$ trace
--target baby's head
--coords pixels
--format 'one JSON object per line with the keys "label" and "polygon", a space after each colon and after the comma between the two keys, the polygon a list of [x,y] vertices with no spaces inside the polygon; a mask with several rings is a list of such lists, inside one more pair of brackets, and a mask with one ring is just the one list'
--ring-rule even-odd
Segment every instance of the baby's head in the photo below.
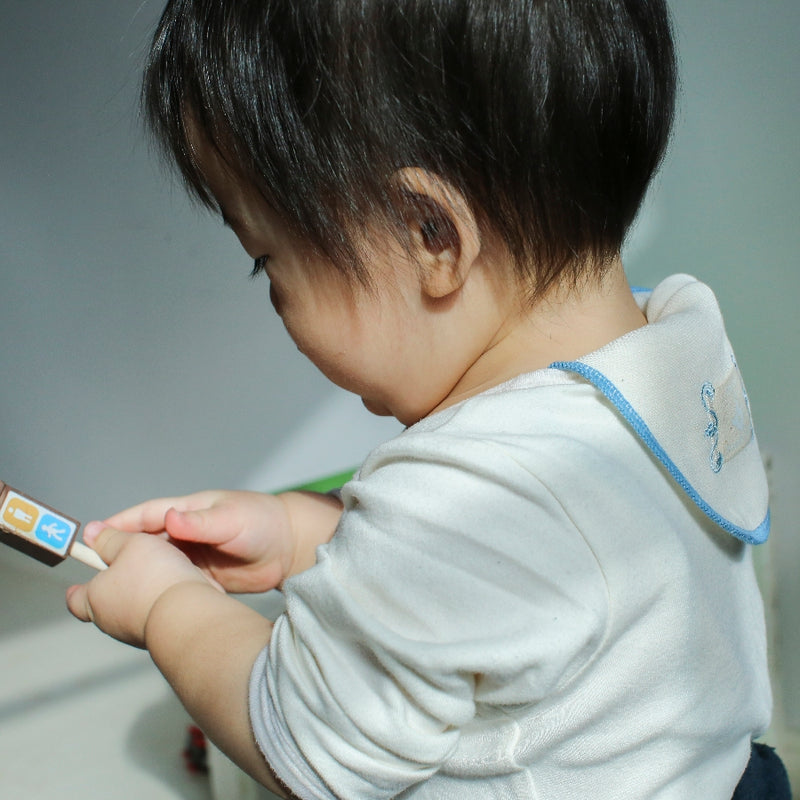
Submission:
{"label": "baby's head", "polygon": [[[291,230],[348,275],[365,280],[356,240],[375,219],[402,227],[402,205],[415,202],[415,192],[400,177],[410,168],[432,175],[464,198],[481,226],[505,246],[524,285],[535,295],[563,280],[576,280],[584,269],[599,271],[618,251],[665,151],[672,120],[676,86],[675,58],[666,0],[229,0],[170,0],[156,35],[144,83],[144,104],[155,135],[197,196],[212,207],[216,203],[195,152],[198,137],[220,154],[237,177],[261,194]],[[431,206],[430,236],[447,235],[446,223]]]}

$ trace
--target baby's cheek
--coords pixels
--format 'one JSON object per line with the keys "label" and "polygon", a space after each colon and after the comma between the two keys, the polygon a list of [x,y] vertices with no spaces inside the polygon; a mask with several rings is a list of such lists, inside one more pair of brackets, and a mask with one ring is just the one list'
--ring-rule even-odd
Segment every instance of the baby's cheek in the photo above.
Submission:
{"label": "baby's cheek", "polygon": [[282,302],[280,292],[271,281],[269,289],[269,298],[272,305],[275,310],[279,315],[281,314]]}

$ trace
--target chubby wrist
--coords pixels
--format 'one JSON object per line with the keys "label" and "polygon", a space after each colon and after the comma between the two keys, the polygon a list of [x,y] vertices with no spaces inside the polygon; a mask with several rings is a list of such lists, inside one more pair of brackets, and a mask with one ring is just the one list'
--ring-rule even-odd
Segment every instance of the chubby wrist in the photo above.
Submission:
{"label": "chubby wrist", "polygon": [[316,549],[319,545],[327,543],[333,536],[343,512],[343,504],[337,496],[307,491],[294,491],[277,495],[283,504],[290,532],[291,546],[291,556],[284,570],[283,581],[304,571],[316,563]]}
{"label": "chubby wrist", "polygon": [[162,592],[152,605],[145,621],[143,635],[145,648],[155,656],[154,651],[158,652],[163,646],[164,642],[176,642],[190,631],[196,625],[202,628],[203,621],[213,609],[230,598],[210,583],[199,580],[185,580],[174,584]]}

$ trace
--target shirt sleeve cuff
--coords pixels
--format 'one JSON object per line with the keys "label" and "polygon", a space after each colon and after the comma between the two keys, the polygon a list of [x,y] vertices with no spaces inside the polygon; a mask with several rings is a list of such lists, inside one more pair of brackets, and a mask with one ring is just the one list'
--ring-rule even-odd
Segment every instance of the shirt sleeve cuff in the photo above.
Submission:
{"label": "shirt sleeve cuff", "polygon": [[251,725],[258,745],[267,762],[280,780],[301,800],[337,800],[337,798],[321,780],[304,758],[272,699],[267,680],[267,663],[269,655],[269,646],[259,654],[251,673],[249,693],[249,704]]}

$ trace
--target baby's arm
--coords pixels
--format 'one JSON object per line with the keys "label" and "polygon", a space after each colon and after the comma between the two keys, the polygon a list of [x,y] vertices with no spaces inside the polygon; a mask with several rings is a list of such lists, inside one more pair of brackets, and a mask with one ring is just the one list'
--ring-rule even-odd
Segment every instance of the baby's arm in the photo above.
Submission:
{"label": "baby's arm", "polygon": [[209,491],[176,498],[163,498],[146,502],[110,517],[105,523],[122,531],[166,534],[203,570],[230,592],[260,592],[279,587],[285,579],[303,571],[314,564],[316,547],[330,540],[335,530],[342,512],[342,503],[330,495],[308,492],[289,492],[278,495],[239,491]]}
{"label": "baby's arm", "polygon": [[89,523],[83,536],[111,566],[88,584],[70,588],[66,599],[72,614],[85,621],[91,621],[111,636],[147,650],[199,726],[232,760],[281,797],[292,796],[278,782],[254,741],[247,706],[250,673],[257,656],[269,642],[273,623],[221,591],[264,591],[280,585],[282,581],[314,564],[316,547],[332,538],[343,509],[338,498],[303,491],[274,496],[245,492],[207,492],[189,496],[150,501],[113,516],[105,523]]}
{"label": "baby's arm", "polygon": [[98,574],[87,584],[69,588],[66,599],[71,612],[82,621],[93,621],[103,632],[135,646],[146,648],[187,709],[203,730],[230,758],[277,794],[287,796],[256,746],[249,721],[247,702],[250,672],[259,652],[270,642],[272,623],[245,605],[228,596],[181,552],[162,537],[123,532],[92,522],[83,535],[109,565],[109,569]]}

